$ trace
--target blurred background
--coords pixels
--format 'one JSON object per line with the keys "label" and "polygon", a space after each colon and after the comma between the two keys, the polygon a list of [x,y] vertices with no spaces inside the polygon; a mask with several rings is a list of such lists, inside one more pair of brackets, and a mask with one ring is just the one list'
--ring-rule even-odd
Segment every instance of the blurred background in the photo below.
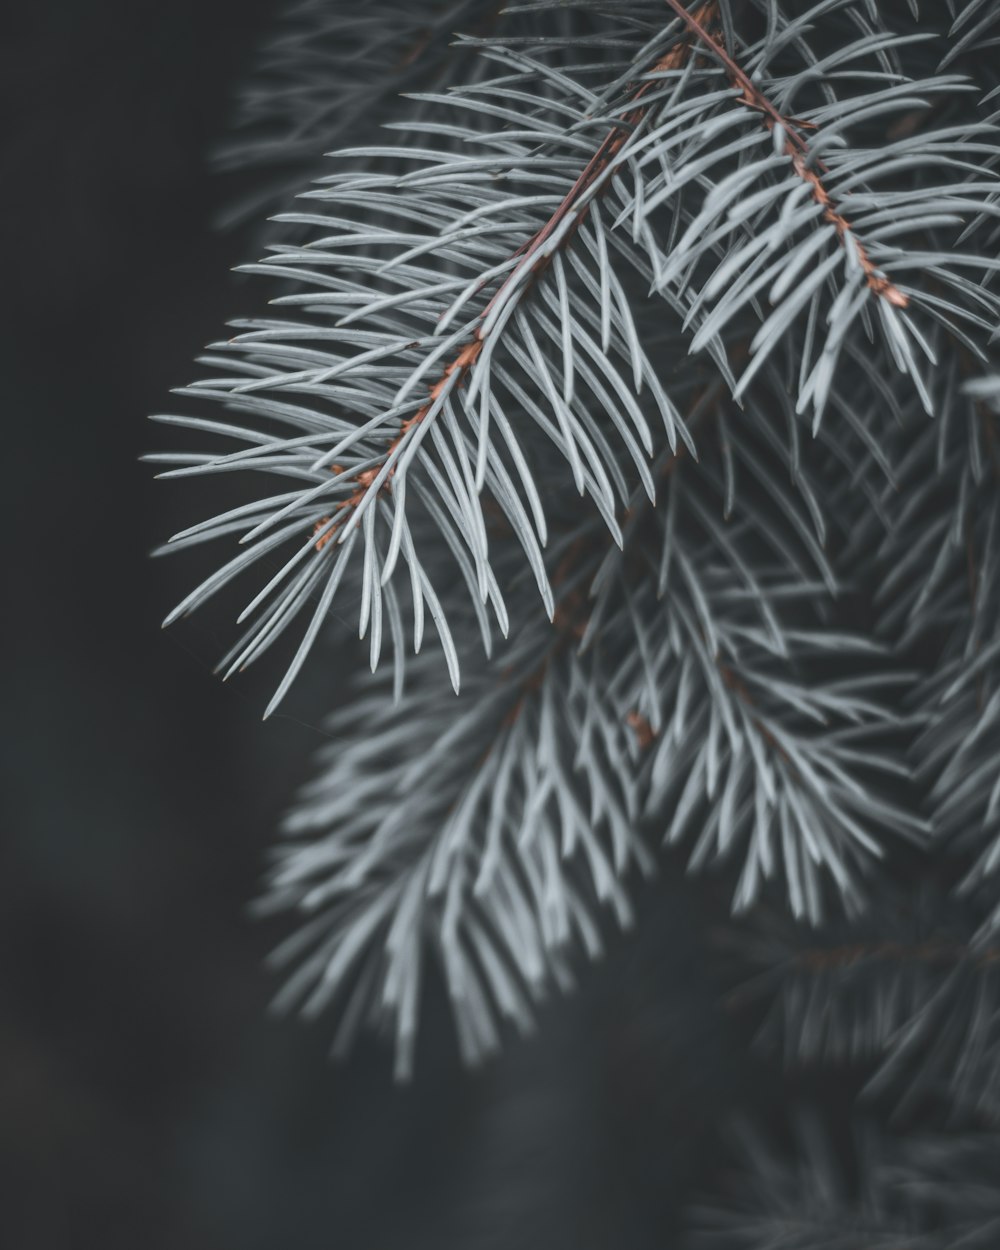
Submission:
{"label": "blurred background", "polygon": [[[274,15],[273,0],[176,0],[151,6],[122,0],[32,0],[7,9],[1,56],[3,286],[0,346],[8,541],[3,570],[8,637],[0,883],[0,1246],[12,1250],[391,1247],[629,1248],[670,1247],[680,1210],[710,1171],[718,1126],[747,1081],[705,963],[703,899],[667,873],[644,897],[637,936],[613,941],[604,965],[582,975],[582,993],[544,1009],[539,1034],[475,1075],[459,1069],[445,1004],[430,990],[414,1084],[394,1087],[389,1054],[368,1039],[345,1068],[328,1062],[328,1031],[270,1018],[265,1008],[275,986],[261,963],[276,934],[246,917],[272,830],[323,735],[307,688],[290,714],[262,724],[263,690],[251,681],[222,686],[210,671],[231,625],[206,618],[163,633],[158,622],[194,579],[190,561],[150,561],[149,550],[193,515],[187,491],[158,484],[138,456],[164,442],[145,416],[169,408],[168,390],[194,377],[193,358],[232,315],[260,312],[258,290],[229,271],[251,255],[252,237],[213,229],[230,190],[208,170],[208,151],[223,132],[234,93]],[[333,678],[356,657],[330,655]]]}

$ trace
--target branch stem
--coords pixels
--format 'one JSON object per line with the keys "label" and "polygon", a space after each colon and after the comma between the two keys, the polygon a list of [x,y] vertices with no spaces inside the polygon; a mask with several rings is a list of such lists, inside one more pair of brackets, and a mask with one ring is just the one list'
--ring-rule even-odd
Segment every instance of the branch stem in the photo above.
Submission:
{"label": "branch stem", "polygon": [[868,961],[889,961],[930,965],[937,964],[947,966],[956,965],[971,956],[977,969],[1000,965],[1000,949],[989,947],[975,953],[968,944],[933,941],[911,944],[889,941],[872,944],[861,943],[831,948],[810,948],[799,953],[792,961],[795,965],[816,972],[843,969]]}

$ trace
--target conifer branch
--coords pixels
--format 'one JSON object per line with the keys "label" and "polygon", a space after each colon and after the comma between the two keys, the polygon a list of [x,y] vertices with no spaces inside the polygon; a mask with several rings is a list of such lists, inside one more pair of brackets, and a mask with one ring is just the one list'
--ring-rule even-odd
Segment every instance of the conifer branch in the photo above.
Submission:
{"label": "conifer branch", "polygon": [[869,290],[899,309],[909,305],[909,297],[895,286],[889,278],[878,270],[861,241],[857,238],[843,214],[835,208],[821,175],[830,171],[821,160],[814,160],[809,146],[800,133],[800,129],[805,123],[782,114],[733,59],[722,44],[705,28],[697,13],[691,13],[677,0],[665,0],[675,13],[724,67],[733,85],[742,91],[739,99],[745,106],[761,114],[768,131],[777,136],[797,175],[808,184],[813,199],[823,210],[822,219],[833,225],[841,245],[846,248],[853,247]]}
{"label": "conifer branch", "polygon": [[808,947],[796,953],[793,959],[794,966],[813,972],[842,970],[866,963],[879,963],[922,964],[943,967],[952,967],[969,958],[975,967],[985,968],[1000,963],[1000,946],[973,947],[970,943],[958,943],[938,938],[918,943],[905,943],[897,941],[861,942],[829,947]]}
{"label": "conifer branch", "polygon": [[780,1053],[786,1065],[795,1068],[833,1062],[863,1065],[869,1073],[865,1089],[869,1104],[887,1100],[896,1115],[928,1102],[995,1123],[1000,1122],[1000,947],[990,933],[977,930],[976,909],[960,908],[937,888],[919,888],[915,902],[884,889],[878,910],[846,926],[841,921],[817,933],[803,933],[764,911],[742,936],[742,951],[754,969],[730,996],[730,1006],[740,1009],[759,1001],[767,1005],[757,1040],[761,1050]]}
{"label": "conifer branch", "polygon": [[996,1133],[965,1132],[955,1135],[923,1133],[901,1140],[859,1120],[854,1126],[847,1160],[814,1108],[800,1108],[793,1120],[792,1150],[776,1151],[764,1137],[742,1126],[733,1153],[738,1162],[724,1194],[703,1203],[692,1212],[690,1237],[683,1244],[691,1250],[859,1250],[988,1250],[994,1243],[1000,1215],[1000,1201],[995,1183],[995,1159],[1000,1146]]}
{"label": "conifer branch", "polygon": [[[663,25],[649,45],[634,47],[624,73],[599,85],[489,40],[481,52],[504,66],[504,77],[419,101],[451,110],[445,122],[418,117],[412,128],[431,148],[357,148],[358,169],[333,175],[309,197],[332,204],[334,215],[286,213],[289,223],[332,231],[302,246],[282,245],[253,271],[297,282],[280,306],[304,308],[314,321],[254,323],[216,351],[231,372],[183,393],[244,412],[253,428],[174,417],[168,420],[249,443],[231,455],[168,456],[172,476],[253,470],[293,477],[297,489],[255,501],[181,533],[178,546],[241,532],[243,551],[189,596],[167,620],[189,611],[261,556],[300,540],[276,577],[247,606],[252,625],[222,667],[235,672],[265,653],[319,591],[322,602],[269,709],[287,692],[355,559],[362,563],[359,633],[371,632],[371,665],[381,658],[380,620],[409,606],[417,649],[426,602],[458,683],[459,666],[439,588],[431,584],[412,534],[417,513],[429,514],[476,602],[489,606],[502,635],[510,622],[491,560],[483,500],[496,500],[532,569],[546,610],[554,608],[541,557],[548,532],[536,479],[548,445],[558,449],[577,493],[586,493],[618,541],[618,511],[631,495],[623,464],[652,492],[649,458],[657,453],[649,417],[659,417],[671,449],[691,438],[635,320],[634,279],[646,278],[695,333],[680,349],[706,350],[739,401],[801,315],[827,335],[810,332],[795,404],[819,415],[833,403],[835,365],[850,343],[875,271],[842,246],[848,219],[840,207],[795,176],[809,203],[773,175],[773,156],[740,164],[761,137],[753,132],[720,150],[712,137],[747,109],[708,86],[714,74],[691,57],[721,10],[709,5],[695,10],[697,26],[663,50]],[[850,188],[852,204],[867,204],[866,241],[905,227],[918,236],[943,215],[990,214],[995,184],[982,180],[947,190],[929,183],[895,201]],[[993,291],[957,276],[966,258],[940,251],[913,256],[896,246],[892,268],[927,265],[948,294],[936,310],[952,322],[1000,307]],[[886,288],[878,302],[887,352],[931,403],[918,358],[933,359],[929,342]],[[886,145],[881,166],[911,168],[921,152],[938,165],[963,169],[969,162],[942,154],[945,131],[930,131]],[[907,103],[895,83],[855,102],[850,95],[825,107],[835,126]],[[684,195],[729,151],[739,166],[696,209]],[[864,149],[828,166],[841,186],[865,183],[874,152]],[[842,64],[859,64],[906,41],[867,35],[839,53]],[[968,156],[986,152],[985,129],[972,124],[947,137]],[[751,356],[737,382],[729,359],[737,319]],[[753,331],[757,293],[770,283],[775,310]],[[835,294],[830,290],[838,253],[857,262]],[[746,199],[755,211],[730,210],[734,193],[764,180]],[[956,90],[955,80],[939,77],[922,83],[925,94]],[[399,563],[410,567],[410,591],[392,582]],[[732,253],[711,272],[726,239]],[[495,133],[482,130],[482,118],[501,124]],[[837,250],[810,266],[833,239]],[[821,229],[803,231],[818,215]]]}
{"label": "conifer branch", "polygon": [[[323,530],[320,546],[332,540],[339,531],[342,537],[351,523],[351,513],[359,509],[372,490],[389,490],[396,460],[412,430],[439,412],[442,398],[452,386],[462,388],[488,342],[500,334],[506,321],[490,316],[510,292],[519,291],[518,299],[523,299],[534,283],[541,279],[557,252],[544,244],[559,232],[558,251],[566,250],[588,215],[594,197],[600,195],[608,175],[626,140],[647,114],[642,98],[658,85],[654,77],[631,88],[631,110],[613,125],[552,214],[533,235],[514,250],[509,260],[518,262],[504,276],[477,319],[472,335],[429,388],[428,400],[417,412],[402,423],[400,433],[389,443],[381,465],[369,467],[349,480],[357,485],[352,494],[336,506],[344,512],[331,527],[326,516],[314,528]],[[656,75],[682,68],[691,49],[687,42],[681,42],[662,55],[649,72]],[[698,9],[703,18],[710,21],[718,12],[717,0],[710,0]]]}
{"label": "conifer branch", "polygon": [[[402,13],[399,32],[379,29],[372,3],[350,25],[383,64],[370,82],[318,72],[296,104],[305,135],[343,86],[398,132],[397,142],[359,138],[277,224],[290,230],[250,271],[283,284],[271,311],[208,349],[206,378],[179,392],[197,410],[160,419],[214,442],[159,457],[171,477],[261,474],[270,485],[181,532],[172,548],[235,540],[240,545],[170,616],[174,620],[250,570],[268,569],[239,616],[245,630],[221,664],[227,675],[259,661],[303,618],[307,622],[270,708],[278,704],[344,598],[354,603],[375,681],[359,680],[275,856],[262,908],[294,915],[299,926],[276,956],[291,972],[279,1005],[336,1014],[338,1053],[365,1024],[393,1031],[400,1077],[411,1070],[427,958],[443,969],[465,1057],[477,1062],[499,1045],[503,1020],[525,1030],[548,988],[569,986],[575,951],[599,952],[603,911],[629,923],[631,873],[653,871],[649,839],[687,848],[689,867],[729,873],[734,910],[776,908],[814,927],[747,944],[773,1008],[765,1032],[797,1062],[844,1056],[874,1072],[868,1096],[993,1117],[1000,1048],[996,881],[1000,878],[1000,643],[1000,519],[994,355],[1000,146],[980,96],[995,76],[968,38],[994,15],[976,0],[964,10],[815,0],[791,13],[777,0],[734,9],[728,0],[586,0],[522,5],[447,56],[435,35],[423,70],[422,34],[442,9]],[[905,862],[929,860],[962,886],[972,925],[894,923],[886,902],[899,846]],[[397,105],[385,84],[412,71],[428,89]],[[828,1228],[787,1216],[805,1248]],[[773,1230],[767,1212],[719,1244]],[[437,630],[442,655],[422,650],[427,617]],[[475,0],[461,7],[474,20],[495,6]]]}

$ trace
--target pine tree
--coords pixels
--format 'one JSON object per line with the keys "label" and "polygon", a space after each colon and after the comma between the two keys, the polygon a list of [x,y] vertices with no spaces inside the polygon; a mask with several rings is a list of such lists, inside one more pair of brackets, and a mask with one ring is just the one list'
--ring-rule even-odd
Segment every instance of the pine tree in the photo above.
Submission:
{"label": "pine tree", "polygon": [[[754,1026],[761,1063],[847,1072],[864,1127],[845,1193],[833,1179],[851,1149],[807,1114],[796,1165],[753,1145],[742,1187],[696,1215],[696,1244],[735,1247],[974,1246],[996,1244],[1000,1105],[1000,423],[998,327],[1000,4],[992,0],[550,0],[521,4],[309,0],[291,11],[241,100],[237,127],[218,159],[256,189],[233,215],[270,212],[262,261],[248,265],[273,309],[211,347],[178,413],[155,418],[198,435],[198,449],[157,454],[167,477],[246,478],[241,499],[176,535],[167,550],[213,544],[224,558],[169,616],[171,622],[236,584],[241,632],[219,665],[226,677],[283,650],[272,713],[305,667],[331,691],[330,741],[288,818],[258,907],[295,919],[274,961],[288,972],[277,1005],[330,1019],[338,1055],[369,1025],[393,1035],[398,1076],[411,1073],[425,972],[443,976],[466,1061],[490,1056],[507,1030],[532,1028],[536,1004],[601,952],[608,913],[628,927],[636,878],[653,874],[662,851],[724,881],[734,915],[719,963],[731,1010]],[[343,682],[346,616],[356,621],[372,669]],[[338,659],[310,654],[339,638]]]}

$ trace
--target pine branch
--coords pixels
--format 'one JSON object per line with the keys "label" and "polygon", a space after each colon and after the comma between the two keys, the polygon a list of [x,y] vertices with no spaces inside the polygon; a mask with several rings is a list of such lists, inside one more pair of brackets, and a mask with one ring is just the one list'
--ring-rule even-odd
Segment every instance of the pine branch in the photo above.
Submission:
{"label": "pine branch", "polygon": [[878,270],[863,244],[854,234],[847,219],[835,207],[822,178],[832,172],[822,160],[817,160],[812,168],[813,157],[809,145],[799,131],[804,126],[815,129],[814,125],[785,116],[750,79],[728,53],[716,37],[707,30],[696,13],[689,13],[679,0],[665,0],[668,4],[724,67],[732,84],[741,91],[740,102],[762,115],[767,129],[775,138],[775,148],[782,150],[790,158],[794,171],[808,186],[813,199],[823,210],[822,219],[834,226],[838,241],[846,249],[853,249],[869,290],[895,307],[906,308],[910,299],[889,278]]}
{"label": "pine branch", "polygon": [[[458,682],[457,656],[440,603],[410,533],[415,508],[431,513],[446,544],[473,567],[474,597],[491,604],[502,633],[508,618],[490,560],[481,496],[486,490],[503,509],[551,609],[540,558],[547,531],[534,476],[544,470],[534,434],[560,452],[578,492],[587,493],[615,537],[630,493],[616,459],[620,450],[649,491],[648,456],[655,451],[648,415],[661,419],[671,448],[688,435],[651,359],[634,316],[633,276],[649,272],[637,249],[604,219],[602,204],[632,225],[654,262],[653,281],[686,319],[701,322],[691,346],[708,347],[724,378],[731,378],[721,333],[769,281],[780,306],[750,337],[751,360],[734,391],[740,397],[802,311],[815,323],[837,255],[832,253],[795,292],[789,281],[847,216],[831,201],[811,208],[834,216],[763,270],[762,264],[812,218],[783,183],[771,181],[772,157],[738,169],[739,181],[724,179],[697,212],[678,193],[719,159],[710,138],[733,121],[732,93],[705,91],[713,73],[690,60],[690,42],[665,31],[666,50],[636,49],[631,67],[599,90],[519,51],[492,45],[482,51],[505,67],[504,77],[434,101],[459,110],[459,122],[415,122],[413,130],[446,145],[420,150],[358,149],[362,171],[335,175],[313,197],[333,202],[339,215],[290,214],[289,220],[336,231],[302,247],[281,247],[258,271],[300,282],[305,289],[280,300],[336,325],[263,323],[218,348],[237,372],[184,391],[294,430],[290,439],[195,420],[187,423],[248,441],[251,446],[227,456],[171,456],[181,475],[253,470],[293,475],[299,489],[246,506],[242,539],[263,555],[300,535],[300,544],[253,606],[262,613],[233,662],[237,669],[261,655],[319,591],[324,613],[314,616],[270,710],[289,689],[355,552],[363,558],[365,586],[359,626],[376,616],[400,559],[410,567],[411,601],[427,600]],[[994,182],[966,180],[959,193],[934,184],[904,193],[890,214],[883,196],[873,218],[926,234],[934,223],[990,211]],[[813,395],[817,413],[831,401],[833,371],[855,319],[867,316],[857,288],[872,294],[860,261],[830,307],[830,334],[817,361],[800,366],[799,408]],[[994,149],[976,139],[985,128],[974,125],[882,146],[882,165],[910,170],[921,160],[962,170],[969,162],[941,152],[961,139],[966,157]],[[950,295],[940,306],[949,317],[983,318],[951,301],[955,293],[993,308],[993,295],[956,277],[957,254],[909,255],[896,248],[897,265],[930,265]],[[928,354],[928,343],[889,296],[878,300],[890,351],[928,399],[907,334]],[[812,112],[832,119],[825,136],[907,102],[895,85]],[[683,284],[722,242],[750,228],[750,242],[735,249],[694,299]],[[709,228],[736,190],[763,171],[766,187],[747,200],[758,212]],[[837,52],[837,64],[859,62],[907,42],[881,31]],[[169,619],[189,610],[255,559],[246,551],[194,592]],[[828,165],[843,187],[872,167],[870,149]],[[185,532],[181,540],[230,535],[237,526],[232,512]],[[669,204],[667,234],[687,225],[665,260],[656,241],[658,210]],[[415,161],[411,172],[373,172],[372,162]],[[726,276],[736,277],[712,312],[704,299]],[[786,213],[763,234],[756,226],[786,197]],[[952,78],[922,81],[922,91],[955,91]],[[491,135],[465,119],[497,119],[504,128]],[[695,20],[706,36],[717,10],[708,5]],[[666,289],[677,266],[688,269],[678,294]],[[758,142],[752,130],[737,145],[740,155]],[[626,169],[637,179],[635,196],[623,190]],[[449,150],[456,139],[486,156]]]}
{"label": "pine branch", "polygon": [[858,1126],[851,1171],[858,1179],[850,1181],[831,1139],[814,1114],[802,1113],[796,1125],[796,1153],[793,1159],[774,1150],[753,1133],[742,1132],[742,1167],[733,1177],[728,1198],[692,1212],[692,1235],[686,1244],[704,1250],[886,1250],[986,1250],[995,1243],[1000,1217],[994,1165],[1000,1145],[995,1134],[969,1134],[956,1139],[925,1136],[903,1141],[879,1134],[869,1126]]}
{"label": "pine branch", "polygon": [[920,728],[912,746],[915,780],[940,844],[950,850],[965,872],[964,891],[977,894],[990,913],[996,907],[995,872],[1000,834],[1000,790],[995,773],[1000,741],[1000,655],[995,640],[1000,623],[1000,577],[996,568],[1000,526],[996,490],[1000,477],[1000,458],[995,455],[998,426],[995,378],[975,376],[974,363],[962,353],[945,351],[934,385],[943,418],[930,428],[917,412],[905,411],[890,444],[893,486],[883,493],[880,523],[862,514],[856,526],[849,557],[868,569],[866,577],[874,587],[881,636],[919,659],[922,672],[907,700]]}
{"label": "pine branch", "polygon": [[[395,1034],[397,1077],[406,1078],[412,1069],[425,945],[438,955],[452,1000],[463,1057],[478,1063],[499,1046],[498,1017],[530,1030],[533,1001],[572,983],[570,952],[578,945],[595,958],[603,948],[595,909],[603,903],[627,926],[632,914],[623,880],[630,866],[652,871],[652,860],[635,831],[639,798],[635,782],[621,765],[631,749],[629,729],[600,696],[586,664],[546,628],[525,631],[509,646],[502,672],[469,664],[470,679],[459,701],[443,689],[436,664],[413,664],[407,692],[394,708],[382,684],[360,697],[328,726],[334,737],[317,780],[305,791],[286,828],[291,840],[277,852],[264,909],[299,912],[303,925],[276,954],[276,963],[301,962],[276,1003],[285,1009],[305,997],[304,1014],[315,1016],[337,998],[344,1002],[334,1053],[344,1054],[360,1025],[389,1022]],[[353,729],[360,717],[367,734],[359,741]]]}
{"label": "pine branch", "polygon": [[[344,513],[330,527],[324,517],[315,528],[323,530],[322,544],[332,540],[339,530],[353,523],[352,515],[366,502],[370,489],[390,489],[396,455],[411,431],[437,412],[443,396],[454,387],[463,387],[485,348],[491,350],[505,323],[492,315],[514,291],[526,292],[540,279],[559,254],[544,245],[558,232],[560,250],[567,248],[590,212],[593,197],[599,197],[606,184],[606,176],[627,139],[645,117],[643,98],[655,85],[655,79],[631,87],[632,110],[621,120],[613,123],[607,135],[554,211],[529,240],[521,244],[509,257],[518,262],[507,273],[476,320],[474,330],[429,389],[428,401],[401,425],[400,433],[389,443],[381,463],[353,476],[356,489],[347,499],[339,501],[336,508]],[[690,49],[687,44],[676,44],[651,67],[654,75],[683,67]],[[711,1],[700,8],[707,21],[717,13],[718,5]]]}
{"label": "pine branch", "polygon": [[[577,951],[599,953],[603,907],[629,922],[628,876],[652,869],[648,835],[690,845],[689,867],[732,870],[737,911],[767,900],[816,925],[839,906],[856,926],[762,940],[765,991],[779,999],[771,1020],[799,1059],[837,1055],[879,1066],[871,1090],[990,1115],[998,1063],[995,935],[987,928],[913,934],[884,909],[858,923],[886,849],[901,839],[924,845],[932,822],[976,908],[990,911],[1000,856],[997,447],[995,220],[1000,213],[996,124],[979,97],[990,74],[967,36],[996,15],[977,0],[961,10],[820,0],[790,14],[779,3],[581,2],[523,5],[483,38],[464,39],[439,75],[439,43],[427,52],[434,87],[393,110],[400,142],[359,141],[280,223],[297,232],[248,270],[283,284],[272,316],[242,323],[205,358],[209,376],[180,395],[226,414],[159,418],[214,442],[158,458],[172,476],[263,475],[269,485],[178,534],[172,549],[237,538],[241,546],[168,619],[192,610],[250,570],[267,570],[239,618],[246,630],[221,663],[227,675],[256,662],[307,622],[269,711],[282,699],[338,606],[352,604],[377,677],[356,692],[276,854],[264,906],[302,921],[277,958],[296,967],[279,1002],[337,1014],[339,1052],[366,1023],[395,1033],[398,1074],[410,1073],[427,956],[437,960],[453,1002],[463,1054],[476,1062],[497,1048],[504,1020],[529,1029],[537,998],[569,982]],[[817,1221],[762,1191],[750,1219],[717,1224],[721,1245],[851,1245],[834,1209]],[[377,56],[414,31],[414,14],[386,33],[366,5],[351,28]],[[292,109],[351,93],[381,118],[387,74],[364,90],[350,74]],[[850,1229],[888,1247],[905,1227],[862,1204]],[[420,654],[429,613],[444,655]]]}
{"label": "pine branch", "polygon": [[769,1005],[757,1039],[762,1050],[780,1053],[789,1068],[860,1063],[870,1073],[865,1092],[867,1099],[887,1099],[897,1118],[931,1106],[943,1108],[947,1117],[995,1124],[1000,1114],[1000,946],[987,934],[976,931],[976,915],[943,899],[938,891],[922,891],[914,902],[883,889],[877,908],[849,925],[835,923],[818,932],[799,930],[764,912],[740,936],[740,954],[759,970],[732,994],[734,1008],[761,1000]]}
{"label": "pine branch", "polygon": [[[991,124],[987,120],[885,136],[883,117],[970,88],[963,79],[931,74],[911,84],[905,73],[868,70],[865,62],[909,50],[914,38],[878,28],[803,64],[789,54],[795,24],[775,16],[775,29],[744,53],[754,77],[676,0],[668,1],[726,76],[728,90],[712,90],[713,70],[676,86],[687,88],[637,154],[640,170],[656,161],[662,168],[634,197],[625,214],[650,254],[654,285],[695,329],[694,351],[719,342],[724,329],[735,334],[734,319],[753,312],[761,324],[751,338],[751,360],[733,391],[740,398],[770,350],[788,333],[805,330],[797,399],[800,411],[812,407],[817,424],[825,408],[837,361],[858,324],[869,339],[875,334],[868,304],[873,301],[884,347],[897,369],[909,375],[928,410],[931,406],[920,360],[935,363],[917,316],[940,322],[967,342],[967,329],[988,333],[998,311],[987,281],[994,266],[987,251],[966,252],[950,227],[968,225],[962,243],[996,208],[996,186],[988,167],[997,159]],[[820,81],[828,98],[794,117],[780,101],[813,90]],[[851,79],[885,81],[864,94],[840,93]],[[906,270],[925,275],[941,293],[903,283]],[[690,204],[690,188],[700,183],[708,189],[701,205]],[[967,267],[981,270],[982,280],[972,284],[961,273]],[[845,130],[864,138],[865,146],[846,146]],[[757,303],[766,291],[774,310],[765,315]],[[951,167],[947,182],[934,181],[932,171]],[[745,129],[747,115],[762,119],[760,129]],[[735,131],[737,138],[718,146],[716,139]],[[785,61],[780,77],[768,62]],[[761,85],[773,76],[773,91]]]}
{"label": "pine branch", "polygon": [[[177,536],[183,541],[227,535],[243,521],[242,544],[255,542],[261,555],[296,534],[293,518],[308,527],[309,546],[300,546],[264,591],[280,589],[231,667],[252,662],[287,626],[317,588],[325,616],[355,546],[363,553],[368,594],[362,601],[362,634],[401,556],[410,567],[414,601],[427,598],[458,682],[456,652],[411,536],[412,497],[435,518],[446,543],[473,561],[477,598],[492,601],[502,632],[507,618],[489,561],[480,493],[485,487],[500,506],[536,572],[543,599],[552,607],[539,553],[547,530],[518,424],[534,423],[569,463],[577,489],[589,493],[615,535],[614,484],[628,497],[613,451],[587,400],[597,399],[647,485],[650,479],[642,459],[653,447],[643,407],[627,392],[646,383],[651,407],[663,420],[671,446],[687,434],[639,342],[626,297],[599,236],[590,233],[598,196],[610,173],[623,128],[617,120],[540,226],[526,228],[532,213],[506,191],[483,199],[479,169],[492,169],[497,158],[438,157],[436,151],[386,152],[385,160],[416,159],[413,173],[336,175],[325,198],[364,209],[364,224],[345,218],[319,218],[342,233],[307,250],[281,248],[263,272],[305,279],[324,290],[279,300],[340,317],[332,333],[306,324],[281,327],[267,323],[218,348],[246,356],[240,368],[250,376],[216,379],[181,392],[303,430],[284,440],[202,420],[166,419],[250,441],[251,447],[226,456],[169,456],[173,476],[243,470],[289,473],[305,484],[300,490],[231,512]],[[460,97],[462,108],[508,116],[512,82],[531,82],[540,98],[533,122],[537,135],[568,148],[565,158],[533,153],[501,132],[492,139],[472,130],[462,135],[509,161],[513,153],[541,182],[562,182],[582,142],[564,128],[565,103],[550,108],[546,67],[506,51],[501,57],[515,72],[484,91],[498,102],[480,103],[478,89]],[[245,552],[186,599],[168,620],[186,613],[254,560]],[[269,712],[289,688],[322,621],[316,613]],[[567,320],[569,293],[581,287],[600,302],[588,317]],[[571,251],[567,269],[561,253],[587,229],[586,249],[601,269],[597,279]],[[440,236],[432,232],[449,217],[440,208],[441,185],[464,217]],[[489,286],[494,291],[471,319],[448,331],[464,305]],[[364,417],[360,425],[325,411],[325,399],[352,405]],[[455,276],[442,281],[416,261],[433,252]],[[392,220],[401,214],[433,229],[429,234],[400,233]],[[328,244],[355,249],[347,269],[362,273],[362,284],[344,277],[345,252],[323,250]],[[345,351],[303,349],[295,340],[332,340]],[[279,392],[310,395],[314,410],[278,400]],[[510,223],[481,226],[479,220],[510,208]],[[493,357],[501,339],[511,352],[509,367]],[[627,383],[611,363],[617,355],[634,375]],[[335,276],[304,269],[303,263],[334,266]],[[561,380],[557,380],[548,355],[561,355]],[[441,315],[440,293],[459,294]],[[641,100],[647,84],[640,81],[631,94]],[[553,284],[537,281],[552,266]],[[396,252],[386,260],[376,251],[387,246]],[[382,279],[397,294],[379,294]],[[528,390],[511,369],[525,373]],[[311,357],[320,367],[300,368]]]}
{"label": "pine branch", "polygon": [[[671,843],[698,829],[691,867],[738,861],[737,905],[748,908],[774,878],[782,879],[795,913],[819,921],[830,881],[850,912],[860,907],[860,881],[881,852],[882,837],[921,832],[907,813],[879,794],[878,776],[896,777],[891,711],[874,696],[893,679],[879,670],[877,651],[816,619],[816,586],[798,584],[797,556],[785,549],[787,568],[763,562],[772,518],[767,507],[748,507],[755,477],[774,491],[777,516],[796,504],[776,485],[785,445],[731,434],[700,461],[666,453],[657,467],[657,509],[641,491],[630,502],[622,552],[593,524],[582,528],[571,512],[550,556],[556,604],[552,625],[526,624],[491,664],[462,659],[469,678],[457,704],[441,686],[433,660],[398,670],[391,709],[387,682],[353,701],[332,727],[338,736],[291,822],[294,840],[280,852],[269,895],[275,909],[299,913],[315,947],[282,1003],[307,995],[308,1015],[345,996],[341,1015],[344,1045],[362,1020],[389,1017],[396,1030],[398,1071],[409,1073],[417,1019],[421,941],[440,954],[448,975],[465,1056],[478,1061],[499,1044],[495,1012],[529,1028],[529,1002],[551,981],[566,983],[567,924],[552,928],[551,909],[567,889],[587,917],[586,949],[599,949],[587,899],[611,903],[622,924],[629,919],[622,877],[630,862],[650,870],[644,832],[663,830]],[[478,949],[482,907],[493,908],[491,872],[502,871],[549,882],[527,890],[516,917],[487,926],[501,943],[468,968],[467,946]],[[694,387],[686,405],[688,426],[707,434],[727,403],[723,386]],[[358,991],[366,1005],[351,1008],[351,971],[340,951],[371,970]],[[397,949],[413,962],[388,998],[387,994]],[[329,903],[331,911],[311,925],[308,913]],[[730,494],[733,471],[747,493]],[[303,954],[295,936],[288,956]]]}
{"label": "pine branch", "polygon": [[215,167],[225,175],[257,175],[258,186],[235,199],[225,218],[230,226],[286,209],[312,177],[322,176],[321,154],[357,141],[359,129],[373,132],[391,118],[392,104],[402,91],[439,85],[474,69],[467,57],[456,56],[450,46],[455,28],[493,25],[501,7],[496,0],[420,0],[403,6],[386,0],[356,0],[349,10],[325,0],[302,0],[287,7],[251,78],[238,97],[231,135],[215,149]]}

